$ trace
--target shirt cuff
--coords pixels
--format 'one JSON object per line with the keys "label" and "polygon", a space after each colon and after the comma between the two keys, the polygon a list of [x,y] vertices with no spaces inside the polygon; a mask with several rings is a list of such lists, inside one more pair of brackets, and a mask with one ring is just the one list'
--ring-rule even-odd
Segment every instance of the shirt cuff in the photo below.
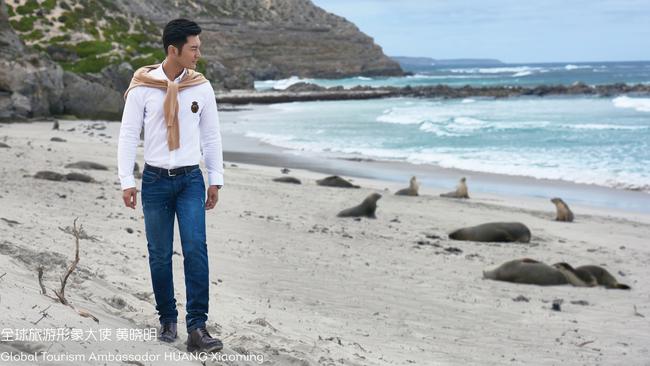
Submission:
{"label": "shirt cuff", "polygon": [[223,186],[224,185],[224,181],[223,174],[217,173],[209,173],[208,176],[209,185],[211,186],[214,185],[219,185]]}
{"label": "shirt cuff", "polygon": [[135,179],[133,175],[129,175],[131,176],[122,177],[120,178],[122,191],[129,188],[133,188],[136,187]]}

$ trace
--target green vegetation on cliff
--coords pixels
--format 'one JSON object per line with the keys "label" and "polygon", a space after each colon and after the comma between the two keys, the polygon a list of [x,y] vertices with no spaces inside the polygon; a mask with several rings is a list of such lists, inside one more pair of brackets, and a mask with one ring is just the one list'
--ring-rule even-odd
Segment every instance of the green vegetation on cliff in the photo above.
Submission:
{"label": "green vegetation on cliff", "polygon": [[27,0],[6,4],[11,25],[25,43],[42,52],[46,52],[66,70],[81,73],[99,72],[108,65],[128,62],[135,68],[148,64],[159,62],[164,58],[164,53],[160,45],[160,29],[144,18],[122,13],[111,0]]}

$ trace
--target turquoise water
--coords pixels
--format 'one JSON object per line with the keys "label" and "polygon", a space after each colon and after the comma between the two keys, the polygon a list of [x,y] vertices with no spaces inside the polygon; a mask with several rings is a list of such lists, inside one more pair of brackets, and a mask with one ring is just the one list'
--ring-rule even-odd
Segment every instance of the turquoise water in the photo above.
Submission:
{"label": "turquoise water", "polygon": [[441,100],[402,98],[369,100],[289,103],[270,105],[271,113],[257,113],[222,127],[232,132],[244,134],[277,146],[303,151],[328,154],[347,154],[378,159],[402,161],[483,172],[563,180],[618,188],[650,190],[650,98],[623,96],[617,98],[557,97],[533,98]]}
{"label": "turquoise water", "polygon": [[359,85],[363,85],[375,87],[388,86],[397,86],[402,87],[407,85],[416,86],[443,84],[460,87],[466,85],[479,86],[502,85],[512,85],[531,86],[545,84],[558,84],[569,85],[579,81],[590,85],[620,83],[618,82],[633,84],[650,82],[650,62],[645,61],[640,62],[607,62],[573,63],[515,64],[507,64],[496,66],[489,65],[468,67],[440,66],[433,65],[422,67],[406,67],[404,71],[410,71],[414,75],[403,77],[357,77],[341,79],[303,79],[296,77],[280,80],[256,81],[255,86],[257,90],[284,89],[297,82],[308,82],[328,87],[340,85],[349,88]]}

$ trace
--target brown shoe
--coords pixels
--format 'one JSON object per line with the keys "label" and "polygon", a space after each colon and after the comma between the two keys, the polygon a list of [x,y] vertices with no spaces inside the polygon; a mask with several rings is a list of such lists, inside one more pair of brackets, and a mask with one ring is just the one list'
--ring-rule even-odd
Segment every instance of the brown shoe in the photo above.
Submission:
{"label": "brown shoe", "polygon": [[161,326],[161,330],[158,339],[162,341],[171,343],[175,341],[177,337],[177,324],[175,323],[169,322],[167,323],[163,323]]}
{"label": "brown shoe", "polygon": [[223,343],[218,339],[211,336],[208,332],[205,327],[201,327],[193,330],[188,336],[187,347],[188,352],[192,352],[196,351],[201,352],[217,352],[223,349]]}

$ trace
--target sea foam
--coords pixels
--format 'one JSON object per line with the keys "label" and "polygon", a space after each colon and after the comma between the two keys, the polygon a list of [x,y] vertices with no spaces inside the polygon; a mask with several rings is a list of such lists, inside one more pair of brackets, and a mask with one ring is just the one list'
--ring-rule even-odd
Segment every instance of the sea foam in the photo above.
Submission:
{"label": "sea foam", "polygon": [[626,96],[621,96],[613,99],[612,101],[615,107],[622,108],[632,108],[640,112],[650,112],[650,98],[633,98]]}

